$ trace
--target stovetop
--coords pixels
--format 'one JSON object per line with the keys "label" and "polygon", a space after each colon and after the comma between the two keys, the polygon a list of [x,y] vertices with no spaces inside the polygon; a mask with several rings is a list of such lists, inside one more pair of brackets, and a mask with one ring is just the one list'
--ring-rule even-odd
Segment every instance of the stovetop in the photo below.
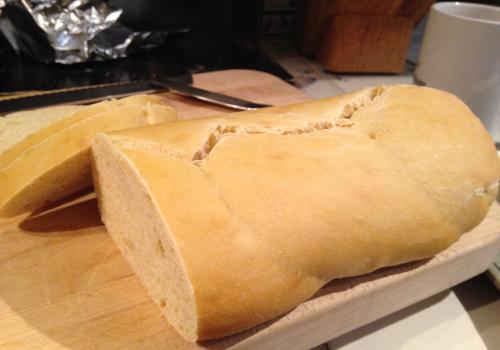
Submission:
{"label": "stovetop", "polygon": [[19,91],[46,90],[110,83],[147,80],[157,77],[181,77],[200,72],[238,68],[259,70],[271,73],[285,80],[293,78],[285,70],[261,51],[256,41],[238,39],[228,33],[221,32],[191,33],[187,36],[174,38],[168,43],[159,48],[133,54],[126,58],[103,62],[92,62],[72,65],[50,64],[41,63],[26,57],[18,56],[9,48],[5,48],[5,43],[0,43],[0,93]]}

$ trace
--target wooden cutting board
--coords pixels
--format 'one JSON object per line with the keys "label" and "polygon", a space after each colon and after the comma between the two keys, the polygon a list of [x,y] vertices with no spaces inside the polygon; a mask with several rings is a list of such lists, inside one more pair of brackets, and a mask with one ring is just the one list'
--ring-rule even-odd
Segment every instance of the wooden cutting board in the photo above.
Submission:
{"label": "wooden cutting board", "polygon": [[[487,218],[473,231],[463,235],[453,246],[432,259],[381,270],[364,276],[333,281],[313,297],[286,315],[243,333],[218,340],[200,343],[186,343],[162,317],[154,304],[110,239],[100,221],[94,196],[90,193],[73,201],[30,217],[23,216],[0,221],[0,349],[294,349],[305,349],[319,344],[427,297],[484,271],[493,260],[500,244],[500,207],[496,204],[492,207]],[[264,73],[238,70],[199,74],[194,79],[197,86],[264,103],[275,104],[286,104],[308,99],[303,93],[274,77]],[[183,118],[203,117],[225,109],[195,102],[179,97],[168,95]]]}

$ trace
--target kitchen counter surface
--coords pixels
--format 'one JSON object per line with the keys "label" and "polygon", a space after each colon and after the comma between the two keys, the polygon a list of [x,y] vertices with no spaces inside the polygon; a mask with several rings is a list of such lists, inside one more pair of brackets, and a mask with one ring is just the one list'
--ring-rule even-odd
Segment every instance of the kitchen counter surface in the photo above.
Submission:
{"label": "kitchen counter surface", "polygon": [[[395,349],[415,350],[420,349],[498,349],[500,342],[500,293],[486,275],[482,274],[450,289],[344,335],[315,348],[314,350],[340,349],[344,350]],[[412,65],[408,64],[404,72],[397,75],[380,75],[334,74],[326,72],[318,63],[299,54],[290,41],[279,38],[263,39],[261,43],[263,51],[285,68],[294,78],[294,84],[313,98],[329,97],[351,92],[366,86],[385,84],[413,84]]]}

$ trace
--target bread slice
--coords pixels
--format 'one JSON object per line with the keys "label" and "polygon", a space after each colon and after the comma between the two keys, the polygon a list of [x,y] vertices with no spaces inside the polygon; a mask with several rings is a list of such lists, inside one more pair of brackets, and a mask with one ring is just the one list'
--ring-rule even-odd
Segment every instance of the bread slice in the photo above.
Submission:
{"label": "bread slice", "polygon": [[90,143],[96,133],[174,120],[176,112],[165,104],[164,98],[148,95],[139,95],[133,97],[110,101],[105,101],[89,106],[61,106],[26,112],[15,113],[2,119],[1,131],[0,176],[0,217],[8,217],[36,209],[91,185],[90,162]]}
{"label": "bread slice", "polygon": [[44,108],[26,111],[16,112],[10,114],[4,117],[0,118],[0,152],[3,152],[11,146],[21,141],[26,137],[37,132],[55,122],[68,116],[75,112],[84,108],[84,106],[74,105],[61,105],[57,106]]}
{"label": "bread slice", "polygon": [[496,196],[498,187],[499,163],[493,142],[479,121],[461,101],[448,93],[428,88],[409,86],[390,86],[368,89],[341,97],[198,120],[180,121],[98,135],[93,144],[94,176],[102,217],[111,236],[168,320],[185,338],[191,341],[219,337],[238,332],[283,314],[309,298],[332,279],[363,274],[379,268],[431,257],[446,248],[483,219]]}
{"label": "bread slice", "polygon": [[109,101],[105,101],[88,107],[76,105],[65,105],[12,113],[0,119],[0,169],[4,168],[27,149],[49,137],[60,130],[91,115],[106,111],[112,108],[112,103]]}

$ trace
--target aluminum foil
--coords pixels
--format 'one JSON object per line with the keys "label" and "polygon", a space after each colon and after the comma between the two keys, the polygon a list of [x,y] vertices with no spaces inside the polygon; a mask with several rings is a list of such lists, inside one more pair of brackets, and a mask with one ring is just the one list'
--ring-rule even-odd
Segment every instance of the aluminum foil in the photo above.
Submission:
{"label": "aluminum foil", "polygon": [[[7,6],[16,6],[16,11],[21,10],[27,12],[36,25],[44,34],[50,46],[54,51],[50,60],[64,64],[69,64],[83,62],[91,60],[103,60],[124,57],[131,51],[157,46],[161,44],[169,33],[163,32],[136,32],[118,22],[123,10],[110,6],[106,1],[98,0],[0,0],[0,11]],[[33,52],[41,51],[29,49],[26,44],[40,45],[26,36],[31,34],[36,37],[35,31],[19,27],[19,20],[10,15],[10,23],[0,25],[0,29],[14,49],[34,56]],[[0,13],[0,19],[8,16],[7,11]],[[48,61],[48,57],[33,57],[39,60]]]}

